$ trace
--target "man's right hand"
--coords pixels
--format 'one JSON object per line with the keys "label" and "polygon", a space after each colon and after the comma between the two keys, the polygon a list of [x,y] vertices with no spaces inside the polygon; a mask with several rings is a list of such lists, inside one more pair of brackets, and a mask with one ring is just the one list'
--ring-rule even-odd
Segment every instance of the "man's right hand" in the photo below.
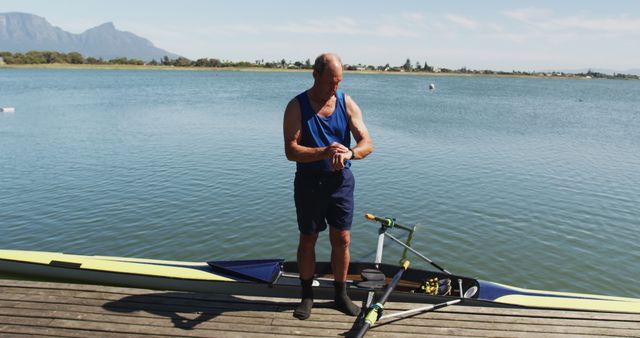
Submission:
{"label": "man's right hand", "polygon": [[337,142],[333,142],[331,145],[326,148],[327,153],[327,157],[333,157],[337,154],[342,153],[346,153],[350,151],[346,146]]}
{"label": "man's right hand", "polygon": [[346,160],[350,157],[350,149],[339,143],[335,142],[328,146],[327,149],[328,154],[331,159],[331,163],[333,170],[340,170],[344,169]]}

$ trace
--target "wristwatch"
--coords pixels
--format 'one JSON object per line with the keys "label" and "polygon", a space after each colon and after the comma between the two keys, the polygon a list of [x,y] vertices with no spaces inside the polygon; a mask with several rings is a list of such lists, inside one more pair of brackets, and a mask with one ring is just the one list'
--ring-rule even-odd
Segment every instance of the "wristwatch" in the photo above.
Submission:
{"label": "wristwatch", "polygon": [[350,150],[352,154],[350,158],[349,159],[349,160],[353,160],[355,158],[355,154],[353,150],[353,148],[349,148],[349,150]]}

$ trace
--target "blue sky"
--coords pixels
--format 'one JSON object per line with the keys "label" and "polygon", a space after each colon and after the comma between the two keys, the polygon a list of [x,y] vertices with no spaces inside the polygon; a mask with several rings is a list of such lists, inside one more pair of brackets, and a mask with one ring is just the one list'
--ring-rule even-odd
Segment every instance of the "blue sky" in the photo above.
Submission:
{"label": "blue sky", "polygon": [[105,22],[113,22],[117,29],[133,32],[152,41],[156,46],[193,59],[205,57],[233,60],[310,60],[323,51],[334,51],[341,55],[345,63],[402,65],[407,58],[438,67],[507,70],[560,70],[590,68],[600,68],[622,71],[640,68],[640,1],[545,1],[431,1],[427,0],[391,1],[256,1],[236,0],[232,1],[94,0],[75,1],[65,0],[1,0],[0,12],[20,11],[43,16],[52,24],[75,34]]}

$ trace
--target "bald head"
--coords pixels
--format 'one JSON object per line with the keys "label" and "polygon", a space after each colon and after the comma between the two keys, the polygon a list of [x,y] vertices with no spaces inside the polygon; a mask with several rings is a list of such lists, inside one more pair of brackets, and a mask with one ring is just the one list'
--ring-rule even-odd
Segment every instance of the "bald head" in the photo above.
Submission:
{"label": "bald head", "polygon": [[310,91],[310,95],[314,96],[314,97],[325,101],[334,96],[342,79],[342,63],[340,59],[337,55],[330,53],[324,53],[316,58],[313,69],[314,84]]}
{"label": "bald head", "polygon": [[338,69],[342,69],[342,62],[339,56],[335,54],[331,53],[323,53],[316,58],[313,68],[314,71],[318,73],[318,75],[322,75],[327,68],[331,68],[333,70]]}

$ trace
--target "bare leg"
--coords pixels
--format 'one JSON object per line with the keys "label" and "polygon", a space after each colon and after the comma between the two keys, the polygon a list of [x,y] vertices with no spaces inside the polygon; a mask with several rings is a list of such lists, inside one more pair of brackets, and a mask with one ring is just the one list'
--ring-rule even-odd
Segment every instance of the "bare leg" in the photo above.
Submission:
{"label": "bare leg", "polygon": [[298,267],[300,275],[300,279],[305,280],[311,279],[315,272],[315,265],[316,261],[315,252],[315,245],[319,234],[308,235],[300,233],[298,249],[297,253]]}
{"label": "bare leg", "polygon": [[301,233],[300,236],[297,255],[301,286],[302,287],[301,304],[294,310],[293,317],[303,320],[309,318],[313,304],[313,290],[312,288],[313,276],[315,272],[315,246],[318,236],[317,234],[311,235],[306,235]]}
{"label": "bare leg", "polygon": [[346,280],[350,259],[349,247],[350,241],[350,232],[347,230],[338,230],[331,227],[330,230],[330,239],[332,248],[331,257],[331,262],[335,280],[334,284],[335,288],[335,304],[337,309],[348,315],[357,316],[361,309],[351,301],[346,291]]}
{"label": "bare leg", "polygon": [[334,276],[336,282],[345,282],[347,274],[350,258],[349,246],[350,244],[350,231],[346,230],[340,230],[330,227],[330,240],[332,249],[331,254],[331,263]]}

